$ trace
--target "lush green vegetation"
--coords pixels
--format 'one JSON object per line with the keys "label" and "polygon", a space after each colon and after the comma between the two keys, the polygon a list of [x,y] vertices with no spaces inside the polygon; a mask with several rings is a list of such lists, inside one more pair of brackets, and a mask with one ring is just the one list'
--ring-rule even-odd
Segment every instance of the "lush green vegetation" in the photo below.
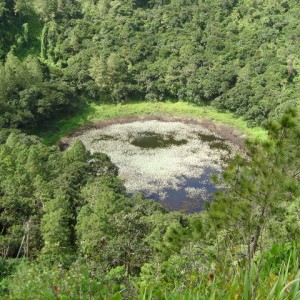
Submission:
{"label": "lush green vegetation", "polygon": [[[225,0],[137,0],[133,1],[87,0],[0,0],[0,268],[0,298],[9,299],[252,299],[299,299],[300,214],[299,207],[300,134],[299,119],[290,107],[297,106],[299,98],[299,6],[297,0]],[[154,114],[158,112],[195,117],[204,116],[232,125],[257,138],[247,143],[248,158],[236,157],[222,176],[214,179],[227,188],[216,195],[214,201],[204,212],[190,215],[166,211],[159,205],[140,196],[129,197],[117,176],[118,171],[105,154],[88,152],[82,143],[77,141],[68,150],[61,152],[57,146],[47,145],[37,137],[27,133],[38,133],[49,145],[86,122],[120,116]],[[247,128],[240,116],[246,119],[249,126],[262,125],[268,130],[268,140],[264,130]],[[233,115],[215,110],[230,110]],[[167,99],[181,102],[159,102]],[[142,102],[132,103],[135,98]]]}
{"label": "lush green vegetation", "polygon": [[218,111],[214,108],[210,106],[200,106],[189,104],[185,102],[175,102],[167,101],[165,102],[136,102],[121,104],[92,104],[84,106],[79,113],[63,119],[58,120],[47,126],[46,125],[42,131],[40,127],[36,133],[43,139],[46,144],[52,144],[56,142],[61,138],[66,136],[79,127],[87,124],[114,118],[132,116],[136,116],[155,115],[153,116],[165,115],[186,117],[199,118],[204,118],[225,124],[227,124],[239,130],[241,134],[245,134],[250,138],[256,138],[262,140],[267,139],[267,131],[259,127],[248,127],[246,121],[241,117],[237,118],[231,113]]}
{"label": "lush green vegetation", "polygon": [[291,1],[281,0],[230,1],[216,0],[210,2],[199,0],[142,0],[138,1],[78,0],[55,1],[43,0],[1,0],[0,5],[0,37],[0,59],[4,60],[0,68],[1,79],[0,88],[1,126],[25,129],[39,125],[41,121],[73,112],[80,103],[80,97],[109,102],[126,102],[136,98],[157,101],[167,99],[181,100],[199,104],[211,104],[219,108],[229,110],[247,119],[250,124],[266,124],[269,117],[276,118],[289,106],[296,106],[300,94],[298,85],[299,75],[299,33],[297,22],[300,8],[296,0]]}
{"label": "lush green vegetation", "polygon": [[1,236],[0,240],[1,260],[1,296],[11,299],[44,299],[67,298],[114,299],[131,298],[156,299],[177,297],[183,299],[221,299],[243,298],[248,299],[297,299],[299,295],[299,257],[300,253],[299,208],[299,156],[300,128],[293,112],[283,116],[280,122],[269,124],[269,139],[265,141],[253,141],[248,143],[247,148],[251,160],[240,157],[235,158],[221,177],[215,179],[228,188],[218,193],[206,212],[186,216],[177,212],[169,213],[157,204],[141,197],[128,198],[117,176],[118,171],[106,155],[98,153],[91,155],[78,140],[66,151],[60,152],[57,146],[46,146],[34,136],[28,136],[15,130],[2,131],[0,150],[0,186]]}

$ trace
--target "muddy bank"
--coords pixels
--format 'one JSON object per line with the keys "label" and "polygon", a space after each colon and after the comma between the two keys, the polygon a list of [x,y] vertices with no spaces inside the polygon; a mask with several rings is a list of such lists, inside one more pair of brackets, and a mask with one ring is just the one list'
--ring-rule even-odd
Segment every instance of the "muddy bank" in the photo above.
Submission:
{"label": "muddy bank", "polygon": [[85,125],[79,128],[69,135],[65,137],[60,140],[59,145],[62,150],[66,149],[70,144],[73,139],[83,134],[87,131],[93,129],[100,129],[112,125],[117,124],[121,124],[130,123],[138,121],[149,121],[154,120],[166,122],[180,122],[193,125],[199,125],[215,134],[224,139],[239,147],[243,152],[244,148],[244,143],[247,137],[239,132],[240,131],[228,125],[220,123],[219,122],[203,118],[202,119],[183,116],[174,116],[165,114],[161,115],[157,114],[156,115],[140,116],[133,116],[119,117],[105,120],[97,122],[92,122]]}

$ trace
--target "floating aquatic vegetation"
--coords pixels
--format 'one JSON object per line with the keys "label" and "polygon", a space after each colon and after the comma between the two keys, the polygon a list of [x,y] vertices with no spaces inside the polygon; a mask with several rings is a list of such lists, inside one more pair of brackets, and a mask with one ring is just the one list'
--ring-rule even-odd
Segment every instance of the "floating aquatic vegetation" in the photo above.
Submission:
{"label": "floating aquatic vegetation", "polygon": [[111,125],[98,129],[92,129],[85,132],[78,137],[91,152],[102,152],[108,154],[113,162],[119,167],[119,176],[123,180],[128,193],[133,194],[142,191],[147,197],[154,194],[161,195],[161,198],[166,198],[166,190],[173,190],[178,191],[183,188],[185,189],[187,198],[194,198],[201,197],[205,200],[207,196],[201,183],[196,187],[189,187],[187,182],[191,179],[199,178],[204,175],[207,168],[213,172],[219,173],[224,166],[227,160],[234,156],[238,149],[236,146],[218,136],[200,125],[194,124],[186,124],[182,122],[168,122],[153,120],[148,121],[137,121],[129,123]]}
{"label": "floating aquatic vegetation", "polygon": [[186,193],[188,198],[193,199],[197,198],[195,197],[202,198],[203,200],[207,200],[208,198],[208,192],[204,187],[202,188],[187,187],[186,189],[185,187],[185,191]]}

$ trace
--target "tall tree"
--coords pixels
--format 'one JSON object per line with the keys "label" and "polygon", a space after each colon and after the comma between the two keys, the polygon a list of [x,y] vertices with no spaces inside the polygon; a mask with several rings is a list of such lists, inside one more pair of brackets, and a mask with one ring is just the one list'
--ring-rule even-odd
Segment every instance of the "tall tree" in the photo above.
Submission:
{"label": "tall tree", "polygon": [[[294,112],[289,112],[282,117],[279,123],[273,123],[269,124],[269,133],[270,139],[265,142],[248,142],[247,147],[247,158],[237,157],[231,164],[223,176],[223,183],[226,183],[228,189],[218,194],[208,211],[210,217],[215,228],[224,228],[228,236],[227,241],[234,240],[238,243],[245,244],[247,250],[246,254],[249,264],[258,250],[263,251],[272,240],[264,238],[272,232],[276,232],[277,229],[268,226],[269,222],[275,218],[280,225],[282,216],[287,214],[288,208],[299,194],[300,165],[299,160],[300,151],[298,146],[300,141],[300,131],[296,117]],[[235,228],[239,228],[238,232]]]}

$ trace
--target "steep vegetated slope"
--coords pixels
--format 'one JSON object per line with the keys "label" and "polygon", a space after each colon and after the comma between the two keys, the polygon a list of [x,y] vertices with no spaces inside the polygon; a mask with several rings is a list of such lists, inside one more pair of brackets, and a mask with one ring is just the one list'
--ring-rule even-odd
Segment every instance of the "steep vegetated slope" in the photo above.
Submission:
{"label": "steep vegetated slope", "polygon": [[[43,72],[35,75],[41,79],[34,86],[23,84],[14,89],[15,95],[1,93],[1,102],[7,112],[1,124],[25,127],[33,124],[32,118],[38,120],[79,104],[76,95],[82,95],[89,99],[113,102],[128,101],[133,99],[162,100],[168,98],[184,100],[199,104],[211,103],[219,108],[227,109],[244,116],[252,123],[265,124],[269,116],[276,117],[290,105],[295,105],[300,94],[298,82],[299,78],[299,34],[298,21],[300,10],[297,1],[260,1],[223,1],[219,0],[209,1],[200,0],[136,1],[79,0],[53,1],[44,0],[36,1],[1,1],[1,57],[5,61],[6,53],[10,51],[7,61],[1,69],[19,68],[21,64],[13,56],[23,57],[27,54],[38,56]],[[2,83],[5,87],[8,81],[24,78],[24,73],[16,71],[12,74],[2,71],[6,80]],[[26,114],[21,121],[9,115],[13,111],[19,114],[20,102]],[[38,68],[31,67],[32,71]]]}
{"label": "steep vegetated slope", "polygon": [[[150,1],[68,0],[0,0],[0,193],[0,298],[11,299],[216,299],[299,299],[299,215],[300,134],[299,119],[294,111],[285,109],[297,105],[299,97],[299,1],[225,0],[154,0]],[[86,99],[111,103],[124,102],[134,99],[157,101],[167,99],[183,100],[198,104],[211,104],[218,108],[227,109],[247,118],[250,124],[262,124],[269,130],[269,139],[262,142],[252,141],[247,144],[248,159],[237,157],[222,176],[214,179],[228,188],[217,194],[213,203],[201,214],[185,215],[178,212],[169,213],[156,203],[137,197],[129,198],[117,176],[118,171],[107,156],[100,153],[90,154],[78,140],[65,152],[54,146],[45,146],[37,137],[27,135],[21,131],[35,130],[44,123],[70,114],[79,109]]]}
{"label": "steep vegetated slope", "polygon": [[[100,97],[108,96],[109,100],[119,101],[135,97],[153,100],[162,100],[166,98],[182,99],[199,104],[213,103],[217,107],[228,109],[259,123],[264,123],[270,114],[274,117],[289,104],[295,104],[299,93],[297,85],[298,75],[299,32],[297,27],[299,11],[297,3],[292,1],[212,1],[175,0],[171,1],[98,1],[93,5],[88,1],[83,1],[84,16],[68,35],[63,48],[58,49],[59,54],[53,60],[66,62],[70,74],[82,67],[82,54],[85,53],[85,68],[77,73],[77,82],[82,82],[83,75],[92,77],[91,83],[95,83]],[[90,34],[89,36],[84,35],[82,28]]]}
{"label": "steep vegetated slope", "polygon": [[117,177],[118,171],[106,155],[95,152],[92,156],[78,140],[68,150],[61,152],[57,146],[48,147],[35,137],[26,135],[15,130],[3,130],[0,137],[0,224],[1,228],[0,243],[1,266],[0,273],[0,297],[11,299],[52,299],[63,298],[78,299],[82,298],[99,299],[132,299],[142,297],[149,299],[232,299],[236,297],[243,299],[299,299],[299,213],[299,148],[300,138],[299,122],[292,111],[278,122],[268,125],[270,140],[263,142],[249,142],[247,147],[251,160],[237,156],[222,177],[216,178],[227,189],[217,194],[213,203],[201,214],[184,215],[178,212],[168,213],[156,203],[139,197],[129,198]]}

